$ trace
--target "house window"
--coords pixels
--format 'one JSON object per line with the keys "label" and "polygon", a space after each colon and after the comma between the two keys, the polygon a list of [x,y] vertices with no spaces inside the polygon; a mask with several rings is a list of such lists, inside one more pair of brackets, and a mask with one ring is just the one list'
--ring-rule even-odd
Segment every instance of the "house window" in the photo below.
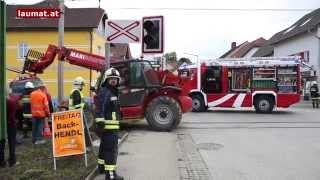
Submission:
{"label": "house window", "polygon": [[307,62],[308,64],[309,60],[310,56],[309,58],[310,54],[309,56],[309,51],[302,51],[304,52],[300,52],[293,54],[289,55],[292,56],[299,56],[300,58],[303,62]]}
{"label": "house window", "polygon": [[18,57],[16,58],[20,59],[24,59],[27,54],[29,47],[28,49],[28,44],[23,42],[24,43],[19,43],[18,46]]}
{"label": "house window", "polygon": [[101,46],[97,46],[97,54],[102,55],[102,50]]}

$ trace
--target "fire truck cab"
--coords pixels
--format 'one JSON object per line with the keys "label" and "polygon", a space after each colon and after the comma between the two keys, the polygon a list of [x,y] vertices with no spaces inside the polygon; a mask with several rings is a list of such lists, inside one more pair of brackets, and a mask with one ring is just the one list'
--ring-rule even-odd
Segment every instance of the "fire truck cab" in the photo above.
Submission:
{"label": "fire truck cab", "polygon": [[191,90],[189,95],[192,99],[193,105],[193,111],[198,112],[204,111],[212,107],[236,108],[247,107],[254,107],[257,113],[271,113],[277,107],[286,108],[300,101],[300,86],[301,82],[300,69],[300,61],[298,57],[258,57],[256,58],[236,58],[209,60],[197,65],[185,65],[179,68],[179,74],[182,76],[189,76],[191,79]]}

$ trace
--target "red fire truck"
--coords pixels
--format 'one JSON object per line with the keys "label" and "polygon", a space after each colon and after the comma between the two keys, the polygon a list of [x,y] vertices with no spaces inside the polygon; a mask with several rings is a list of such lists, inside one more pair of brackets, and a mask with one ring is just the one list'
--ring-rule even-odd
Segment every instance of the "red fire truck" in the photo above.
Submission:
{"label": "red fire truck", "polygon": [[193,101],[193,111],[197,112],[204,111],[208,108],[213,107],[235,108],[248,107],[254,107],[257,113],[271,113],[277,107],[281,107],[285,108],[300,101],[300,86],[301,82],[300,69],[300,61],[298,57],[258,57],[256,58],[237,58],[210,60],[202,63],[181,66],[178,73],[182,76],[187,76],[191,77],[191,90],[189,94]]}

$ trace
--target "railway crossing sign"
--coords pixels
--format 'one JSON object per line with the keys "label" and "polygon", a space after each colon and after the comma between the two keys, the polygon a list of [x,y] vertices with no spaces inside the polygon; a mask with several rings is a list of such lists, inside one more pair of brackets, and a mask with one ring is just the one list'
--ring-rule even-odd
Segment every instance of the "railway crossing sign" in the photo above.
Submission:
{"label": "railway crossing sign", "polygon": [[141,21],[133,20],[108,20],[106,24],[106,28],[107,42],[110,43],[140,43],[141,41],[141,31],[142,27],[141,26]]}

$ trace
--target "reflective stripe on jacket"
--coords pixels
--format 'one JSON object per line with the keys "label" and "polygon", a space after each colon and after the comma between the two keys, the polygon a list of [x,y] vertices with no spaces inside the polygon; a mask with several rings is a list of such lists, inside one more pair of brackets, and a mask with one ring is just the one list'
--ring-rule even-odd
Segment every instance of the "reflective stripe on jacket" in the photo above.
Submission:
{"label": "reflective stripe on jacket", "polygon": [[[119,130],[120,128],[120,122],[115,118],[112,120],[106,120],[103,118],[96,118],[96,123],[103,123],[103,128],[107,130]],[[116,113],[114,112],[113,112],[114,114]],[[114,117],[116,117],[115,115]]]}
{"label": "reflective stripe on jacket", "polygon": [[105,167],[105,171],[116,171],[117,167],[116,165],[111,165],[105,164],[104,167]]}
{"label": "reflective stripe on jacket", "polygon": [[98,158],[97,160],[99,165],[104,165],[105,164],[105,160],[103,159]]}
{"label": "reflective stripe on jacket", "polygon": [[24,94],[26,95],[23,95],[22,99],[21,99],[23,111],[23,118],[27,119],[30,118],[28,119],[32,118],[31,108],[30,99],[30,95],[28,94]]}
{"label": "reflective stripe on jacket", "polygon": [[48,117],[50,114],[48,102],[46,94],[39,89],[34,91],[30,94],[31,109],[32,115],[32,117]]}
{"label": "reflective stripe on jacket", "polygon": [[104,129],[111,130],[116,130],[120,129],[119,123],[120,124],[116,114],[117,114],[116,112],[112,112],[112,119],[110,120],[106,120],[105,123]]}
{"label": "reflective stripe on jacket", "polygon": [[[83,108],[85,103],[84,102],[84,96],[82,92],[78,89],[73,89],[70,94],[69,99],[69,108],[70,110],[75,109]],[[73,97],[73,95],[76,91],[77,92],[80,94],[81,102],[79,104],[75,104]]]}

